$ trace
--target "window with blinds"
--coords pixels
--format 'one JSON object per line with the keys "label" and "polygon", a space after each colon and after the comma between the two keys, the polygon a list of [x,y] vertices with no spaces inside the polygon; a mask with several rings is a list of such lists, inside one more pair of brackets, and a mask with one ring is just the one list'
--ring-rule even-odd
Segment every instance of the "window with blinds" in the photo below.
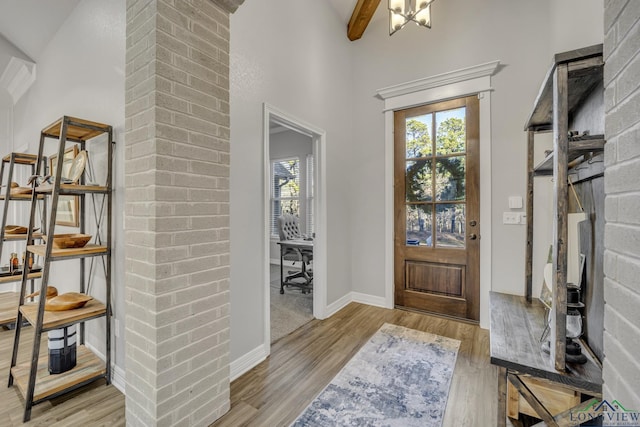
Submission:
{"label": "window with blinds", "polygon": [[284,213],[288,213],[300,217],[300,195],[300,161],[296,158],[273,161],[271,165],[271,234],[275,236],[279,236],[277,219]]}

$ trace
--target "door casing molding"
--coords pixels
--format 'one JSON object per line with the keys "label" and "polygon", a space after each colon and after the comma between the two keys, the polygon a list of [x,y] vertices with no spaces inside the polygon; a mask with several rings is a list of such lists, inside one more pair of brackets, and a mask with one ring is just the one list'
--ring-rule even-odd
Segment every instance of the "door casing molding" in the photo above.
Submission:
{"label": "door casing molding", "polygon": [[269,356],[271,347],[270,326],[270,235],[270,139],[269,124],[272,119],[279,124],[295,131],[311,137],[314,157],[314,193],[313,206],[315,229],[313,268],[314,272],[313,287],[313,314],[316,319],[323,319],[327,317],[327,229],[326,188],[326,132],[321,129],[306,122],[269,104],[263,103],[263,163],[264,167],[263,207],[264,217],[263,248],[263,288],[265,292],[264,304],[264,354]]}
{"label": "door casing molding", "polygon": [[482,232],[480,244],[480,327],[487,329],[489,325],[489,292],[491,288],[492,269],[491,248],[491,94],[491,76],[495,74],[499,68],[500,60],[487,63],[381,89],[377,91],[377,96],[384,100],[385,130],[385,252],[385,307],[394,308],[394,190],[393,186],[394,170],[394,111],[425,104],[477,94],[480,102],[480,228]]}

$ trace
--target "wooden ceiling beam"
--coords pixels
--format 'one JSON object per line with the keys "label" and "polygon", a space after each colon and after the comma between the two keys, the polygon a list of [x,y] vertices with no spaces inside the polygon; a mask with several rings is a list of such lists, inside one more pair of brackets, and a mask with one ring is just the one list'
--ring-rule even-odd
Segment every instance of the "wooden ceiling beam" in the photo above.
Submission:
{"label": "wooden ceiling beam", "polygon": [[348,24],[347,33],[349,40],[353,41],[361,38],[375,12],[381,0],[358,0]]}

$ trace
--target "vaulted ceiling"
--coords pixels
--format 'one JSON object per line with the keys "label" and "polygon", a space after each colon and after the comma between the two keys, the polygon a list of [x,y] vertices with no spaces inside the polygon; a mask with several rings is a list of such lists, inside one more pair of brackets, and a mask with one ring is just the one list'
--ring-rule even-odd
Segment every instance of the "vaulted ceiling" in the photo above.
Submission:
{"label": "vaulted ceiling", "polygon": [[334,9],[336,10],[347,25],[347,36],[352,41],[361,38],[379,5],[382,0],[329,0]]}
{"label": "vaulted ceiling", "polygon": [[81,0],[62,0],[48,1],[38,0],[0,0],[0,34],[36,62],[46,46],[76,6]]}

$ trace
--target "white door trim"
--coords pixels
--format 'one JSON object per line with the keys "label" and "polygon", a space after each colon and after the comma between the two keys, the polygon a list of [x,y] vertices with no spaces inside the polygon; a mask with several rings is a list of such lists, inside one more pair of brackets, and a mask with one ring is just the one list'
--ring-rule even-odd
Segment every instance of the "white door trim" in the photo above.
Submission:
{"label": "white door trim", "polygon": [[500,62],[495,61],[483,64],[377,90],[377,96],[384,100],[385,128],[385,298],[386,308],[394,308],[394,190],[393,186],[394,174],[394,111],[408,108],[419,105],[443,101],[449,99],[478,94],[480,105],[480,226],[482,232],[480,246],[480,327],[489,328],[489,292],[491,288],[492,267],[491,260],[491,103],[491,76],[498,70]]}
{"label": "white door trim", "polygon": [[263,163],[264,167],[263,206],[264,217],[263,248],[264,257],[263,266],[263,280],[265,292],[264,305],[265,316],[264,321],[264,347],[266,355],[270,354],[270,271],[270,169],[269,124],[272,119],[276,120],[279,124],[311,137],[312,141],[314,157],[314,182],[315,190],[313,202],[315,230],[313,267],[314,271],[313,290],[313,314],[316,319],[326,319],[327,307],[327,261],[326,198],[326,132],[271,105],[264,103],[263,108]]}

